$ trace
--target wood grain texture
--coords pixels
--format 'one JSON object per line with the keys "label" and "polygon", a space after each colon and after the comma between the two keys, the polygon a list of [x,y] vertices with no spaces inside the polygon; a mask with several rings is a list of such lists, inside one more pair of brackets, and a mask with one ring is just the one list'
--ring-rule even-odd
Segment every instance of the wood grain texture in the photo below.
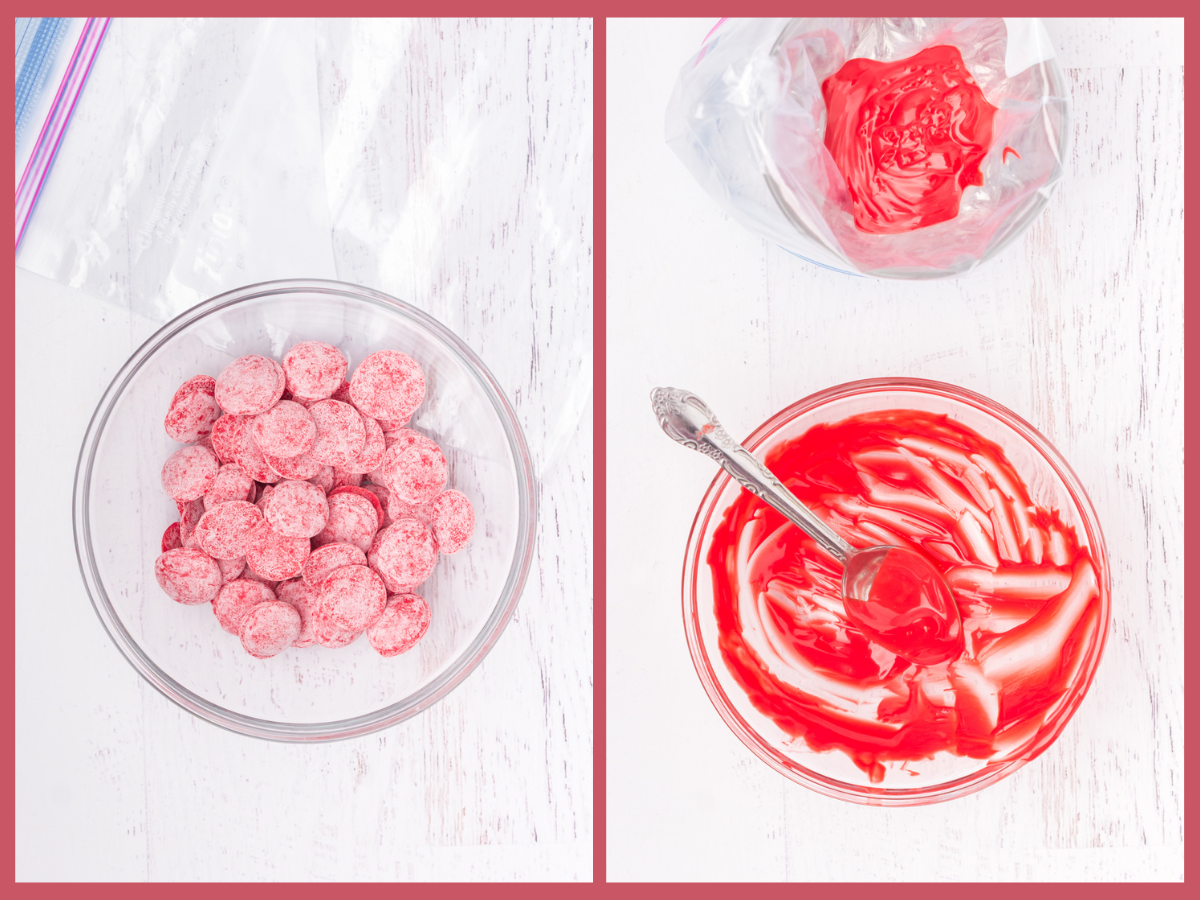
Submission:
{"label": "wood grain texture", "polygon": [[[1183,65],[1179,23],[1144,22],[1127,27],[1124,22],[1052,20],[1073,96],[1075,122],[1066,181],[1031,230],[995,260],[961,278],[918,284],[856,279],[815,268],[751,235],[716,208],[663,142],[663,112],[678,73],[713,22],[615,21],[608,24],[608,733],[608,870],[610,879],[760,880],[1183,880]],[[997,400],[1041,429],[1075,469],[1099,513],[1111,562],[1114,622],[1094,686],[1057,743],[1022,771],[976,795],[925,808],[880,810],[823,798],[772,773],[727,730],[703,694],[688,657],[679,614],[679,576],[691,518],[715,470],[702,456],[685,453],[663,437],[649,408],[649,391],[660,384],[690,388],[708,400],[730,430],[743,436],[784,405],[834,383],[886,374],[951,381]]]}
{"label": "wood grain texture", "polygon": [[[78,444],[103,387],[156,324],[120,306],[18,271],[18,471],[17,502],[22,525],[17,576],[17,878],[21,880],[590,880],[592,872],[592,808],[591,25],[589,21],[318,21],[315,28],[321,147],[332,231],[326,235],[339,277],[394,294],[432,313],[476,351],[511,398],[534,456],[539,514],[535,562],[514,618],[481,666],[445,699],[419,716],[382,733],[331,745],[291,746],[240,738],[206,724],[170,704],[126,666],[92,613],[71,556],[70,491]],[[65,365],[45,367],[42,336],[49,332]]]}

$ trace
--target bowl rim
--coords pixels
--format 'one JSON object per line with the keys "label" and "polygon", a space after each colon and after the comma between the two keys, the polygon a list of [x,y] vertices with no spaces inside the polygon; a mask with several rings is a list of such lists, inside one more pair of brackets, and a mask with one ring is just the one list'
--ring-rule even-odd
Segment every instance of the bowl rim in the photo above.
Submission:
{"label": "bowl rim", "polygon": [[1045,436],[1014,412],[978,393],[945,382],[905,377],[883,377],[845,382],[806,396],[774,414],[756,428],[742,444],[753,452],[781,426],[802,414],[836,400],[873,393],[903,391],[946,398],[971,406],[1011,427],[1047,462],[1066,488],[1080,516],[1098,573],[1101,613],[1098,643],[1093,657],[1079,675],[1082,688],[1063,709],[1047,743],[1037,753],[990,764],[969,775],[927,787],[910,789],[884,789],[853,784],[818,773],[796,762],[784,759],[738,712],[721,685],[700,633],[697,582],[701,564],[701,540],[716,509],[716,502],[732,479],[722,468],[712,480],[699,505],[688,536],[682,576],[682,608],[684,628],[692,663],[708,698],[729,729],[761,760],[785,777],[820,794],[862,804],[891,807],[921,805],[945,801],[979,791],[1019,769],[1055,743],[1090,690],[1107,641],[1111,623],[1111,578],[1104,539],[1096,512],[1076,474]]}
{"label": "bowl rim", "polygon": [[[351,283],[325,279],[283,279],[256,283],[228,290],[182,312],[148,337],[114,376],[91,417],[79,453],[72,499],[72,523],[78,564],[93,607],[105,630],[132,667],[167,699],[201,719],[238,734],[279,742],[312,743],[349,739],[387,728],[419,713],[438,702],[463,681],[495,645],[513,615],[531,567],[536,543],[537,495],[532,459],[521,425],[503,389],[481,359],[456,334],[426,312],[383,292]],[[416,321],[443,342],[479,380],[500,421],[513,457],[518,499],[518,528],[512,563],[498,601],[478,634],[461,654],[432,681],[404,699],[372,712],[346,719],[312,723],[285,723],[236,713],[200,697],[170,676],[149,658],[122,623],[106,593],[96,565],[90,541],[88,499],[97,445],[116,403],[135,374],[168,341],[185,328],[211,314],[250,299],[298,292],[329,295],[350,295]]]}

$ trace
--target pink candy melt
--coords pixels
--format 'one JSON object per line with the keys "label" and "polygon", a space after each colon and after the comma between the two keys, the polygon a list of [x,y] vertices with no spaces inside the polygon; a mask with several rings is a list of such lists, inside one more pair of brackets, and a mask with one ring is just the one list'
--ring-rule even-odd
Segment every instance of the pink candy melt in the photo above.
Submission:
{"label": "pink candy melt", "polygon": [[225,412],[238,415],[256,415],[267,411],[281,399],[285,385],[285,380],[282,368],[272,360],[259,356],[244,356],[229,364],[216,379],[215,398]]}
{"label": "pink candy melt", "polygon": [[365,442],[366,430],[359,412],[351,405],[334,400],[325,400],[314,404],[308,410],[316,426],[316,440],[307,454],[313,459],[323,464],[344,468],[354,463],[363,449]]}
{"label": "pink candy melt", "polygon": [[272,528],[281,536],[296,538],[311,538],[322,531],[329,516],[329,505],[324,492],[317,486],[305,481],[287,481],[279,484],[268,501],[265,515]]}
{"label": "pink candy melt", "polygon": [[215,380],[208,376],[198,376],[185,383],[174,396],[164,423],[165,430],[172,439],[180,443],[189,444],[195,443],[210,434],[213,426],[222,413],[214,395],[215,389]]}
{"label": "pink candy melt", "polygon": [[383,583],[378,574],[363,564],[335,569],[321,584],[319,605],[323,616],[327,617],[331,624],[344,631],[351,632],[361,632],[374,623],[382,613],[386,604],[387,594]]}
{"label": "pink candy melt", "polygon": [[336,347],[311,340],[294,345],[280,364],[263,356],[242,356],[213,377],[203,374],[189,379],[173,395],[164,423],[168,436],[187,445],[171,455],[160,474],[164,491],[175,500],[179,518],[163,532],[154,575],[165,593],[181,604],[210,604],[221,628],[239,637],[247,653],[266,660],[290,647],[344,647],[366,632],[373,649],[386,657],[405,652],[425,635],[431,620],[429,605],[412,591],[432,573],[439,551],[455,552],[468,542],[475,523],[470,501],[458,491],[444,491],[449,469],[437,442],[406,426],[425,395],[425,377],[415,359],[393,350],[368,355],[346,382],[347,360]]}
{"label": "pink candy melt", "polygon": [[425,393],[425,379],[421,368],[411,357],[397,351],[385,350],[370,355],[359,365],[350,382],[350,395],[353,402],[362,412],[373,417],[392,420],[409,418],[422,401]]}
{"label": "pink candy melt", "polygon": [[239,634],[242,619],[255,605],[276,600],[275,595],[271,588],[259,581],[242,578],[230,581],[220,588],[213,603],[213,610],[222,628],[232,634]]}
{"label": "pink candy melt", "polygon": [[251,433],[257,445],[264,454],[288,459],[307,453],[312,447],[316,438],[316,424],[308,409],[293,401],[282,400],[273,407],[255,417],[252,424]]}
{"label": "pink candy melt", "polygon": [[285,354],[282,364],[288,385],[295,397],[306,400],[315,401],[328,398],[342,385],[348,366],[346,359],[334,346],[316,341],[307,341],[295,345]]}
{"label": "pink candy melt", "polygon": [[180,548],[166,551],[158,559],[155,565],[155,576],[161,588],[178,603],[190,605],[209,602],[217,596],[222,580],[220,570],[215,561],[201,551]]}
{"label": "pink candy melt", "polygon": [[353,544],[333,543],[321,547],[312,551],[302,568],[302,578],[312,589],[318,589],[323,581],[334,569],[352,565],[367,565],[367,558],[364,552]]}
{"label": "pink candy melt", "polygon": [[412,648],[426,633],[431,621],[431,613],[428,605],[422,597],[410,593],[389,597],[385,611],[367,631],[369,643],[381,656],[390,657],[398,655]]}
{"label": "pink candy melt", "polygon": [[214,453],[203,447],[192,445],[177,450],[165,463],[161,475],[161,485],[168,495],[177,500],[195,500],[203,495],[218,472],[219,463]]}
{"label": "pink candy melt", "polygon": [[301,616],[291,604],[275,600],[256,605],[243,616],[240,625],[240,636],[243,646],[251,656],[262,659],[272,657],[294,643],[301,633]]}
{"label": "pink candy melt", "polygon": [[441,494],[433,501],[430,517],[430,525],[440,552],[448,554],[458,552],[468,543],[474,529],[474,511],[469,499],[460,492],[451,490]]}
{"label": "pink candy melt", "polygon": [[369,501],[355,494],[331,492],[328,498],[329,512],[327,523],[324,528],[313,540],[314,545],[319,546],[334,543],[346,543],[354,545],[364,552],[370,547],[380,525],[375,508]]}

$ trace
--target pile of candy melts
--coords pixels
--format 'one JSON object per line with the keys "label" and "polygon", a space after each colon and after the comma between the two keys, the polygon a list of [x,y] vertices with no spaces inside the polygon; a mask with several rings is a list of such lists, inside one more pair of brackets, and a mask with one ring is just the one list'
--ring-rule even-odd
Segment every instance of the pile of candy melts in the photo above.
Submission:
{"label": "pile of candy melts", "polygon": [[436,441],[406,426],[425,396],[425,376],[418,363],[404,353],[387,349],[365,357],[347,383],[348,362],[335,346],[308,340],[290,348],[279,363],[262,356],[244,356],[230,363],[215,379],[204,374],[189,379],[175,393],[164,423],[168,436],[185,445],[168,458],[161,473],[162,488],[176,502],[180,519],[166,528],[154,572],[159,585],[177,603],[192,605],[210,604],[222,629],[238,636],[247,653],[268,659],[289,647],[345,647],[365,632],[371,647],[387,658],[407,651],[425,635],[432,617],[428,603],[413,591],[432,574],[439,553],[455,553],[468,543],[474,528],[474,509],[465,494],[445,489],[449,466]]}

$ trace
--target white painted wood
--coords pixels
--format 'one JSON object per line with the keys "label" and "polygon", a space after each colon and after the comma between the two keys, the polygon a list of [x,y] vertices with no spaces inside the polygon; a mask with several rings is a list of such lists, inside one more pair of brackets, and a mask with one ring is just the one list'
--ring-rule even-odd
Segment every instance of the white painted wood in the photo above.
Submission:
{"label": "white painted wood", "polygon": [[[751,235],[719,210],[664,144],[662,117],[679,69],[694,53],[715,20],[608,21],[607,340],[608,353],[607,846],[609,879],[759,880],[1181,880],[1183,876],[1183,83],[1181,22],[1051,21],[1074,96],[1075,127],[1066,182],[1031,231],[993,262],[959,279],[909,284],[852,278],[813,267]],[[713,711],[690,664],[680,614],[680,572],[691,519],[715,468],[664,438],[649,407],[649,391],[658,384],[691,388],[710,402],[730,431],[743,435],[793,400],[843,380],[894,374],[948,380],[992,397],[1034,423],[1069,460],[1098,508],[1113,572],[1113,627],[1093,688],[1057,744],[1015,775],[973,796],[925,808],[883,811],[824,798],[775,774],[741,745]]]}
{"label": "white painted wood", "polygon": [[140,680],[108,639],[90,607],[72,555],[71,488],[79,442],[102,390],[132,351],[158,326],[121,307],[18,269],[17,448],[17,879],[22,880],[589,880],[592,875],[592,458],[591,399],[592,73],[590,21],[394,22],[316,24],[317,91],[323,160],[336,276],[395,294],[429,311],[475,348],[513,401],[535,458],[540,516],[534,566],[514,619],[482,665],[439,705],[383,733],[330,745],[279,745],[230,735],[181,711]]}

